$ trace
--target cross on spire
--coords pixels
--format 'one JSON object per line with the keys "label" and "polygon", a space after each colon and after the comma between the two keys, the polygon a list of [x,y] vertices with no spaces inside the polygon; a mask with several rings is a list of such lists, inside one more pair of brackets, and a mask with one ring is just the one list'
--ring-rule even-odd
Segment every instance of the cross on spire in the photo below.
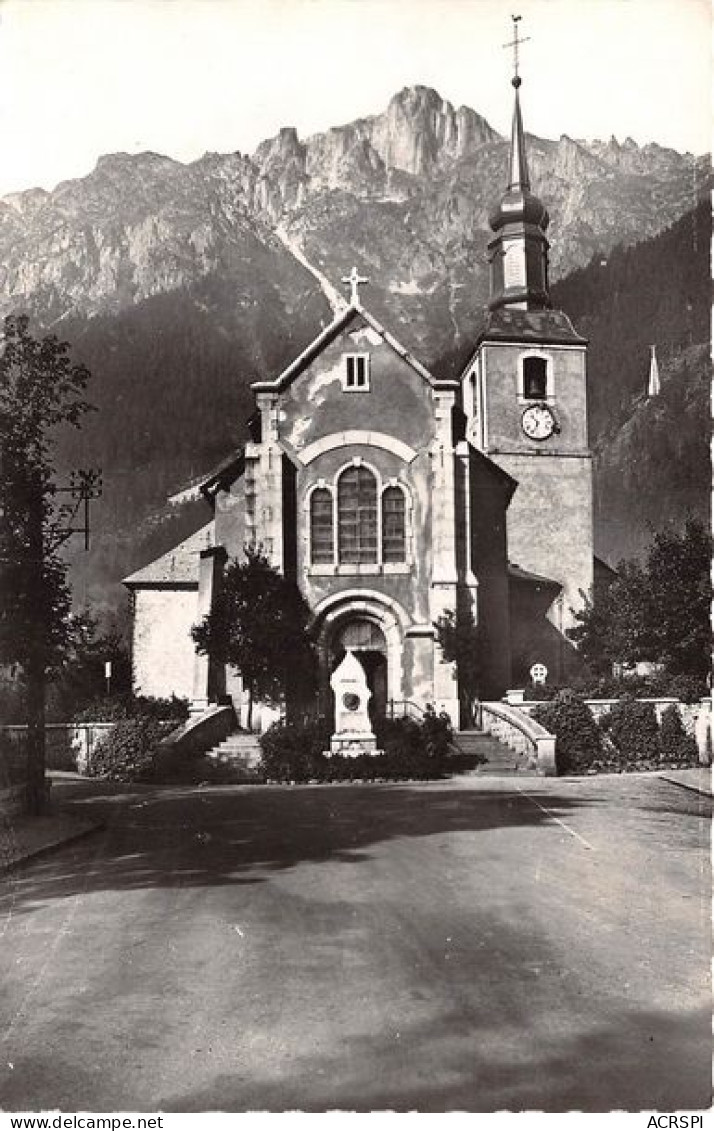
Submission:
{"label": "cross on spire", "polygon": [[359,275],[356,266],[353,266],[350,275],[342,278],[342,282],[351,287],[350,299],[350,303],[359,305],[359,293],[358,289],[360,285],[369,283],[369,279]]}
{"label": "cross on spire", "polygon": [[518,25],[522,18],[520,15],[512,15],[514,33],[514,37],[512,41],[504,45],[504,48],[513,48],[514,79],[512,79],[512,85],[517,88],[521,85],[521,80],[519,74],[519,49],[522,44],[529,41],[530,37],[519,38],[519,30]]}

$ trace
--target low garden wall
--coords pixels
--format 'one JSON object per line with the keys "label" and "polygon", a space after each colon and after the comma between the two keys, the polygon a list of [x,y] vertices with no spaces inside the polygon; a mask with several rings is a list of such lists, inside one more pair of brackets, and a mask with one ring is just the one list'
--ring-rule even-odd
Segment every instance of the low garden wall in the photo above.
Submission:
{"label": "low garden wall", "polygon": [[[636,701],[651,704],[654,710],[658,724],[661,725],[663,716],[668,707],[676,705],[686,733],[696,739],[701,764],[709,764],[711,760],[712,746],[711,732],[712,702],[711,698],[705,698],[697,703],[684,703],[673,697],[650,698],[644,697]],[[583,699],[598,724],[620,700],[616,698],[606,699]],[[518,693],[509,692],[508,703],[530,716],[535,708],[549,700],[517,700]]]}
{"label": "low garden wall", "polygon": [[[45,730],[46,767],[50,770],[77,770],[81,773],[85,773],[88,760],[98,743],[117,725],[113,722],[103,723],[46,723]],[[19,753],[25,749],[27,729],[26,725],[5,725],[0,728],[1,742]]]}

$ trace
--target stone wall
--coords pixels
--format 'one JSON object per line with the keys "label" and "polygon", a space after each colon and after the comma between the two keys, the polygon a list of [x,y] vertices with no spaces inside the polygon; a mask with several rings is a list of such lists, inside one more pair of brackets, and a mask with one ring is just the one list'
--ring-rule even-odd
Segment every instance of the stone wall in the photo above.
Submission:
{"label": "stone wall", "polygon": [[136,588],[135,597],[132,667],[134,688],[137,694],[168,699],[173,695],[191,700],[193,694],[194,669],[196,654],[190,632],[197,619],[197,587],[181,589],[173,588]]}

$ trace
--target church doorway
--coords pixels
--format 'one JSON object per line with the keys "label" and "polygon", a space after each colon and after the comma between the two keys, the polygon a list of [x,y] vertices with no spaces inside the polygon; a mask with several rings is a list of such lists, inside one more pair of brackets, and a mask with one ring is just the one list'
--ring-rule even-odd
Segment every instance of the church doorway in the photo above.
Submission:
{"label": "church doorway", "polygon": [[349,649],[354,653],[364,668],[369,688],[372,694],[369,705],[370,716],[373,722],[385,716],[387,711],[388,686],[387,643],[383,630],[375,622],[364,616],[353,616],[348,620],[343,620],[336,625],[330,642],[328,667],[330,676]]}

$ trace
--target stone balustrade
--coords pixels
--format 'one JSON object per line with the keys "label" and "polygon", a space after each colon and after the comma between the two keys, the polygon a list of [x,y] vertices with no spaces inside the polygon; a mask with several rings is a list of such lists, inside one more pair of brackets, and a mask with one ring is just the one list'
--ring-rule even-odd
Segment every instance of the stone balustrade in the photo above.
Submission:
{"label": "stone balustrade", "polygon": [[483,702],[478,705],[478,726],[517,753],[523,761],[523,769],[533,769],[545,776],[552,776],[556,774],[555,753],[555,737],[520,708],[499,702]]}

